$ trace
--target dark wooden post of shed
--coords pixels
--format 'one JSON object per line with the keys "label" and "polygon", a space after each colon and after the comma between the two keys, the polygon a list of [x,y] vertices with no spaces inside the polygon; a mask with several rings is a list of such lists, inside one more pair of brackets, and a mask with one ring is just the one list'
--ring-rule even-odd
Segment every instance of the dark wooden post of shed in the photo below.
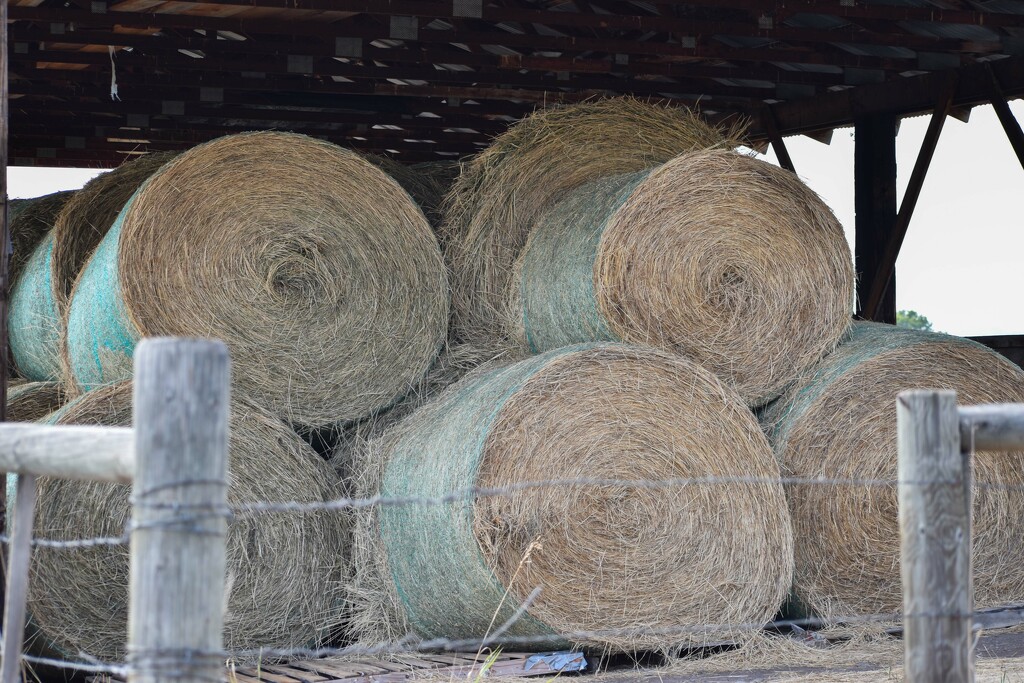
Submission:
{"label": "dark wooden post of shed", "polygon": [[[855,260],[857,275],[857,315],[862,318],[862,307],[868,298],[872,284],[882,264],[887,244],[895,226],[897,210],[896,167],[896,144],[897,118],[889,114],[877,114],[860,118],[855,121],[855,208],[856,215]],[[896,320],[895,288],[896,279],[894,274],[872,319],[876,321],[895,324]]]}
{"label": "dark wooden post of shed", "polygon": [[[0,306],[0,423],[6,420],[8,376],[9,372],[8,297],[10,289],[9,276],[9,262],[11,254],[11,240],[8,222],[7,176],[9,129],[8,80],[9,61],[8,56],[8,0],[0,0],[0,241]],[[6,582],[6,553],[0,551],[0,582],[0,611],[5,603],[4,587]],[[5,520],[0,529],[6,529],[6,487],[0,487],[0,515]],[[19,487],[22,479],[19,475]]]}

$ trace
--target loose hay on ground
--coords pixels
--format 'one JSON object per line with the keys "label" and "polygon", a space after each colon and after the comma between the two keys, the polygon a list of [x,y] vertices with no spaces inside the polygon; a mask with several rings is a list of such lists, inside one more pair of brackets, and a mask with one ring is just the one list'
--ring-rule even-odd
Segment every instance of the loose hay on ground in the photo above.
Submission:
{"label": "loose hay on ground", "polygon": [[129,377],[134,344],[142,335],[199,336],[223,339],[231,351],[236,389],[243,395],[259,396],[273,412],[299,425],[320,426],[359,419],[397,400],[418,382],[440,349],[447,327],[449,294],[446,273],[437,241],[422,213],[395,181],[354,153],[312,138],[284,133],[250,133],[218,139],[185,152],[152,176],[127,205],[84,269],[76,285],[68,322],[68,351],[75,381],[86,388]]}
{"label": "loose hay on ground", "polygon": [[632,98],[613,98],[535,112],[498,136],[488,148],[465,164],[447,199],[441,239],[453,272],[454,335],[464,341],[486,344],[502,333],[500,322],[512,267],[538,217],[569,191],[597,178],[652,168],[684,152],[709,148],[730,148],[738,145],[738,131],[721,131],[709,125],[687,109],[649,104]]}
{"label": "loose hay on ground", "polygon": [[175,157],[179,152],[149,152],[89,181],[63,206],[54,223],[54,241],[51,279],[52,295],[60,315],[65,314],[74,282],[89,256],[112,225],[123,207],[142,183],[165,163]]}
{"label": "loose hay on ground", "polygon": [[[311,647],[321,644],[339,624],[344,605],[342,581],[346,571],[350,533],[347,513],[318,512],[305,514],[235,514],[228,524],[224,645],[228,649]],[[121,661],[125,655],[126,624],[128,605],[128,547],[123,545],[69,550],[38,548],[34,552],[30,584],[29,611],[44,633],[65,654],[85,653],[106,660]],[[339,497],[340,483],[327,465],[282,422],[246,401],[234,400],[231,408],[228,499],[231,506],[253,502],[324,501]],[[93,482],[46,479],[41,481],[36,510],[36,536],[64,540],[123,535],[130,515],[130,486]],[[131,425],[132,383],[126,382],[95,390],[66,405],[53,419],[58,424],[95,424],[125,426]]]}
{"label": "loose hay on ground", "polygon": [[[762,419],[786,477],[894,481],[897,474],[895,398],[899,391],[916,388],[954,389],[961,404],[1024,401],[1024,372],[1003,357],[970,340],[860,322],[840,347],[764,412]],[[794,526],[796,565],[793,592],[797,607],[836,621],[850,615],[899,613],[902,609],[899,560],[900,551],[896,485],[842,484],[793,484],[786,488]],[[1019,602],[1024,592],[1024,546],[1019,542],[1024,526],[1024,508],[1019,493],[1000,486],[1024,486],[1024,453],[984,453],[974,456],[974,601],[979,608]]]}
{"label": "loose hay on ground", "polygon": [[519,259],[507,296],[506,331],[522,347],[538,353],[569,344],[597,340],[623,341],[657,346],[685,354],[718,375],[751,405],[764,405],[835,346],[849,325],[855,285],[852,258],[842,227],[826,204],[793,174],[754,158],[726,150],[709,150],[684,154],[653,170],[602,178],[578,188],[540,216]]}
{"label": "loose hay on ground", "polygon": [[[790,583],[793,540],[776,464],[755,420],[737,396],[709,373],[686,359],[656,350],[613,345],[581,345],[507,364],[483,366],[412,415],[371,446],[362,487],[378,476],[382,497],[434,497],[479,487],[490,488],[551,479],[607,478],[633,481],[721,475],[764,477],[763,484],[705,484],[663,489],[617,484],[525,488],[498,496],[481,496],[443,505],[383,506],[362,511],[358,525],[357,573],[353,591],[355,636],[365,643],[390,642],[411,632],[421,637],[479,638],[506,621],[538,585],[543,591],[505,636],[551,637],[530,647],[547,650],[561,642],[554,634],[584,630],[623,629],[615,633],[579,639],[584,645],[611,650],[662,648],[730,637],[730,630],[704,629],[706,624],[765,622],[775,614]],[[685,632],[648,635],[645,630],[683,626]]]}

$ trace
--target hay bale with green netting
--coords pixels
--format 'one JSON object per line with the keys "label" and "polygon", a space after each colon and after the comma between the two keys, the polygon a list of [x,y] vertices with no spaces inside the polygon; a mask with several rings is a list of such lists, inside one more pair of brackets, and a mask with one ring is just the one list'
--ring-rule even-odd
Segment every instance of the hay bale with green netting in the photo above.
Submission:
{"label": "hay bale with green netting", "polygon": [[88,258],[114,222],[122,208],[144,181],[165,163],[175,157],[179,152],[150,152],[92,179],[65,204],[54,222],[54,243],[50,278],[57,309],[64,316],[75,280]]}
{"label": "hay bale with green netting", "polygon": [[738,144],[738,132],[715,129],[687,109],[654,105],[630,98],[614,98],[539,111],[521,121],[496,138],[488,148],[466,163],[447,200],[441,240],[453,270],[454,334],[462,340],[484,345],[502,335],[501,319],[514,263],[539,217],[572,190],[598,178],[652,168],[684,152],[710,148],[732,148]]}
{"label": "hay bale with green netting", "polygon": [[276,414],[298,425],[322,426],[361,418],[393,402],[418,382],[437,354],[446,335],[449,298],[446,272],[436,238],[422,213],[395,181],[354,153],[322,141],[288,133],[264,132],[223,137],[183,153],[150,178],[126,205],[84,269],[73,292],[68,320],[67,363],[77,385],[86,389],[130,376],[132,351],[141,336],[197,336],[223,339],[231,351],[235,392],[260,399]]}
{"label": "hay bale with green netting", "polygon": [[7,406],[6,420],[12,422],[33,422],[43,419],[60,408],[63,404],[66,397],[62,385],[56,382],[28,382],[9,387],[7,394]]}
{"label": "hay bale with green netting", "polygon": [[34,249],[24,265],[11,293],[9,328],[10,354],[17,372],[30,381],[55,381],[61,377],[60,341],[63,332],[63,323],[52,295],[50,270],[54,243],[52,230]]}
{"label": "hay bale with green netting", "polygon": [[67,202],[77,193],[73,190],[57,192],[31,199],[11,200],[8,215],[13,252],[9,264],[9,282],[13,285],[36,247],[54,226],[60,212]]}
{"label": "hay bale with green netting", "polygon": [[[309,513],[235,514],[228,524],[225,595],[224,646],[229,649],[317,647],[334,634],[342,618],[344,602],[342,582],[347,571],[350,520],[345,512],[313,512]],[[129,568],[128,546],[120,545],[72,549],[36,548],[33,553],[28,609],[46,638],[66,656],[81,653],[109,661],[121,661],[125,656]],[[281,421],[247,401],[235,399],[231,405],[228,502],[230,506],[259,502],[323,502],[341,496],[341,483],[327,465]],[[35,534],[41,538],[61,540],[122,536],[131,515],[130,485],[41,478],[36,509]],[[73,400],[51,419],[56,424],[87,424],[131,426],[132,385],[127,382],[98,389]]]}
{"label": "hay bale with green netting", "polygon": [[[544,650],[567,645],[561,633],[604,630],[602,635],[568,637],[582,645],[615,651],[671,648],[743,636],[732,630],[705,629],[705,624],[748,624],[768,621],[778,609],[791,579],[792,537],[777,466],[753,416],[734,393],[692,361],[656,350],[614,345],[578,345],[508,364],[487,364],[414,413],[371,446],[360,468],[359,494],[401,499],[434,498],[465,491],[450,503],[385,505],[360,511],[354,546],[353,635],[366,644],[391,642],[410,633],[423,638],[480,639],[507,621],[538,587],[542,590],[504,636],[525,639],[528,648]],[[663,488],[633,486],[627,482],[710,476],[758,478],[757,483],[701,484]],[[519,486],[527,482],[596,478],[627,483],[566,484],[550,487]],[[491,496],[472,492],[510,486],[508,493]]]}
{"label": "hay bale with green netting", "polygon": [[53,245],[51,230],[61,209],[74,195],[74,191],[63,191],[36,198],[13,202],[9,213],[10,229],[13,251],[9,265],[10,305],[9,323],[10,357],[14,369],[27,379],[35,381],[56,380],[60,375],[59,350],[61,319],[48,288],[50,284],[49,266]]}
{"label": "hay bale with green netting", "polygon": [[[1024,372],[1007,359],[967,339],[858,322],[842,345],[763,413],[762,419],[786,477],[856,480],[865,483],[795,484],[786,487],[794,528],[796,565],[793,592],[795,607],[836,621],[847,615],[895,614],[902,611],[899,562],[900,549],[896,485],[878,485],[897,478],[896,397],[900,391],[920,388],[956,390],[960,405],[994,402],[1024,402]],[[1014,487],[1024,486],[1024,453],[979,452],[973,457],[973,559],[975,603],[979,608],[1019,602],[1024,592],[1024,508]]]}
{"label": "hay bale with green netting", "polygon": [[852,256],[841,225],[826,204],[794,174],[754,158],[726,150],[708,150],[682,155],[655,169],[599,179],[573,190],[539,218],[519,259],[506,298],[505,332],[521,348],[538,353],[569,344],[595,340],[622,341],[655,346],[685,354],[721,377],[751,405],[761,405],[779,395],[790,382],[835,347],[849,325],[854,292]]}

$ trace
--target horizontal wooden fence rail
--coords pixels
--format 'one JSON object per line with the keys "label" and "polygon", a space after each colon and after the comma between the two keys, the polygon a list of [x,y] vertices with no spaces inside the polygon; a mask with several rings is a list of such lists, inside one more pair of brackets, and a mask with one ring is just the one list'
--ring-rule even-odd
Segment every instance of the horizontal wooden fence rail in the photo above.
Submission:
{"label": "horizontal wooden fence rail", "polygon": [[25,475],[48,476],[69,479],[79,479],[131,483],[134,473],[134,431],[130,428],[87,426],[50,426],[27,423],[0,423],[0,471]]}
{"label": "horizontal wooden fence rail", "polygon": [[135,351],[133,428],[0,423],[0,470],[17,475],[16,495],[9,523],[7,583],[0,668],[0,683],[18,683],[20,679],[37,476],[131,483],[133,511],[129,530],[131,555],[128,634],[128,677],[130,682],[160,683],[219,680],[222,672],[222,617],[227,519],[227,470],[230,366],[226,347],[220,342],[191,339],[145,339]]}
{"label": "horizontal wooden fence rail", "polygon": [[901,574],[903,587],[904,671],[907,683],[968,683],[974,680],[972,639],[973,591],[971,516],[972,453],[976,451],[1024,450],[1024,404],[998,404],[958,407],[954,391],[913,390],[900,393],[897,399],[899,511],[901,543]]}
{"label": "horizontal wooden fence rail", "polygon": [[988,404],[984,405],[958,407],[959,417],[961,447],[966,450],[985,451],[997,451],[1024,450],[1024,404]]}

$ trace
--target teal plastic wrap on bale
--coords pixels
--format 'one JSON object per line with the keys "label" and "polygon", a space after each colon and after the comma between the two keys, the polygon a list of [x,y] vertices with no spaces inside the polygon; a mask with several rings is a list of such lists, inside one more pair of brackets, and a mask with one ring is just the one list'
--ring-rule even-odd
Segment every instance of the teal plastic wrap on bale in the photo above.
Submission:
{"label": "teal plastic wrap on bale", "polygon": [[571,344],[593,341],[622,341],[611,329],[599,308],[594,280],[594,265],[598,255],[599,243],[609,220],[639,184],[650,174],[647,170],[637,173],[618,175],[592,182],[575,191],[543,217],[532,233],[518,265],[523,333],[532,352],[539,353]]}
{"label": "teal plastic wrap on bale", "polygon": [[67,353],[71,372],[77,385],[84,390],[132,378],[132,360],[134,349],[141,335],[129,316],[122,297],[118,269],[118,253],[121,231],[125,215],[138,193],[125,205],[83,269],[73,292],[67,323]]}
{"label": "teal plastic wrap on bale", "polygon": [[45,381],[59,379],[61,373],[60,354],[60,340],[62,332],[62,322],[53,298],[51,284],[51,262],[54,245],[52,231],[32,252],[14,285],[11,296],[9,330],[11,351],[18,373],[32,381]]}
{"label": "teal plastic wrap on bale", "polygon": [[[504,600],[506,589],[485,562],[474,533],[474,496],[468,492],[465,499],[442,505],[384,507],[380,513],[380,526],[383,542],[388,548],[392,574],[412,629],[421,635],[464,639],[479,638],[487,633],[492,620],[498,625],[505,623],[519,607],[519,600]],[[553,359],[578,349],[565,348],[468,380],[451,400],[454,409],[444,412],[433,429],[413,433],[397,447],[392,456],[380,491],[383,497],[439,497],[475,486],[485,441],[500,410],[512,394]],[[508,630],[507,636],[553,636],[543,647],[556,648],[564,645],[551,627],[527,614]],[[444,558],[445,571],[439,571],[438,558]],[[422,590],[424,578],[431,582],[429,590]],[[439,452],[446,452],[447,457],[437,458]]]}
{"label": "teal plastic wrap on bale", "polygon": [[[1024,402],[1024,371],[1001,356],[972,340],[872,323],[856,323],[842,343],[759,415],[785,477],[808,481],[786,485],[796,540],[794,583],[789,603],[794,616],[814,615],[839,622],[850,616],[897,614],[902,610],[899,563],[900,553],[897,501],[896,395],[908,389],[948,389],[957,391],[959,403]],[[1024,453],[979,452],[973,456],[973,554],[975,601],[982,608],[1018,601],[1024,592],[1024,549],[1019,540],[1024,531],[1024,507],[1016,490],[1024,485]]]}
{"label": "teal plastic wrap on bale", "polygon": [[[543,650],[574,644],[614,651],[663,650],[745,637],[743,630],[706,626],[767,621],[778,609],[791,581],[792,537],[777,466],[764,435],[739,397],[705,369],[682,357],[651,348],[591,343],[561,348],[511,364],[485,365],[424,406],[370,447],[364,470],[380,472],[377,489],[363,493],[409,502],[364,510],[356,528],[358,556],[367,558],[355,587],[354,635],[368,643],[411,633],[423,638],[482,639],[504,625],[507,644]],[[730,487],[701,480],[727,477]],[[691,485],[663,483],[698,478]],[[379,626],[381,620],[391,620],[390,631]]]}

